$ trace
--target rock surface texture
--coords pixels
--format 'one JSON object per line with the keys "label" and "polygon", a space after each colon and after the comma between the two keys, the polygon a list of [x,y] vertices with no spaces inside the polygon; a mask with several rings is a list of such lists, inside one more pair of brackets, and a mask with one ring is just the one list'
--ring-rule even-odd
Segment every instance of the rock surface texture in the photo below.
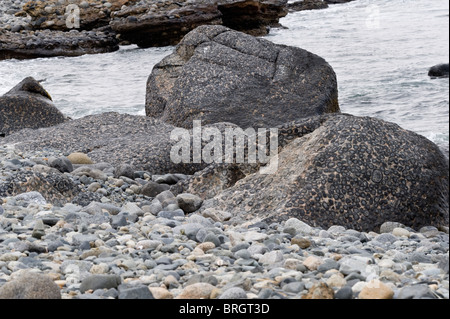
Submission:
{"label": "rock surface texture", "polygon": [[29,76],[0,98],[0,133],[4,136],[25,128],[37,129],[38,128],[52,126],[66,121],[65,117],[53,104],[50,96],[40,84],[40,83]]}
{"label": "rock surface texture", "polygon": [[155,117],[179,127],[191,128],[194,120],[202,120],[204,124],[223,122],[230,122],[244,129],[251,127],[271,128],[300,118],[327,113],[339,112],[337,83],[334,71],[326,61],[311,53],[301,49],[274,44],[266,40],[257,38],[220,26],[202,26],[188,34],[176,48],[174,53],[155,66],[147,82],[146,116]]}
{"label": "rock surface texture", "polygon": [[[314,226],[327,227],[334,225],[340,225],[354,229],[367,231],[378,229],[385,221],[396,221],[416,229],[425,225],[442,226],[448,225],[448,161],[436,145],[423,137],[412,132],[404,130],[394,124],[371,118],[363,118],[346,115],[327,115],[316,118],[317,129],[313,129],[311,121],[306,125],[312,128],[312,132],[294,140],[284,147],[278,157],[278,169],[275,174],[263,175],[257,171],[250,174],[241,172],[234,166],[233,176],[246,176],[230,185],[234,185],[204,203],[203,208],[211,208],[230,212],[235,216],[249,220],[258,219],[268,222],[277,222],[294,217]],[[199,173],[188,182],[189,186],[185,191],[207,197],[202,191],[203,177],[208,183],[208,190],[215,189],[214,181],[223,181],[223,168],[208,167],[203,174]],[[305,126],[300,122],[285,125],[284,129],[292,134]]]}
{"label": "rock surface texture", "polygon": [[430,68],[429,71],[428,75],[431,77],[449,78],[449,65],[448,63],[446,64],[442,64],[436,65]]}

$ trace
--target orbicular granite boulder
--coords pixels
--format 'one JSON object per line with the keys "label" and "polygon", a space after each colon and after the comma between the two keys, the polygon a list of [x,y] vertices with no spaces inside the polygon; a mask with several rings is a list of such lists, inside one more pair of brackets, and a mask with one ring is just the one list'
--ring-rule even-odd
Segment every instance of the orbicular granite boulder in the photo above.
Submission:
{"label": "orbicular granite boulder", "polygon": [[25,4],[19,15],[31,17],[30,27],[36,30],[46,29],[60,31],[68,31],[74,28],[82,30],[89,30],[111,26],[121,40],[127,43],[133,43],[143,47],[163,46],[177,44],[188,32],[201,25],[209,24],[222,25],[255,35],[264,35],[268,33],[268,27],[279,25],[279,19],[287,15],[287,0],[199,0],[195,1],[179,0],[166,0],[162,1],[146,0],[59,0],[37,1],[33,0]]}
{"label": "orbicular granite boulder", "polygon": [[286,124],[279,128],[280,150],[276,171],[272,174],[263,174],[257,169],[245,172],[240,165],[213,165],[191,178],[173,187],[175,193],[188,192],[206,199],[202,209],[213,208],[250,220],[263,220],[269,223],[274,221],[279,222],[294,217],[312,225],[327,228],[333,225],[339,225],[363,231],[377,230],[385,221],[395,221],[416,229],[427,225],[448,226],[449,162],[436,145],[420,135],[403,129],[395,124],[372,118],[336,114],[315,117]]}
{"label": "orbicular granite boulder", "polygon": [[87,154],[94,163],[109,163],[116,167],[126,164],[137,170],[147,171],[151,174],[180,173],[191,174],[206,167],[204,163],[181,162],[176,163],[171,160],[171,151],[173,146],[177,144],[177,140],[171,140],[171,134],[175,127],[158,120],[143,116],[137,116],[114,113],[103,113],[72,120],[53,127],[33,131],[23,130],[0,140],[0,144],[15,144],[16,148],[24,150],[36,150],[45,148],[58,150],[68,154],[76,152]]}
{"label": "orbicular granite boulder", "polygon": [[192,128],[194,120],[202,120],[203,124],[230,122],[244,129],[251,127],[271,128],[298,119],[326,113],[339,112],[337,82],[335,73],[330,65],[322,58],[302,49],[280,45],[220,26],[202,26],[187,34],[172,54],[164,59],[154,67],[147,84],[146,111],[147,116],[158,118],[179,127]]}
{"label": "orbicular granite boulder", "polygon": [[430,77],[437,78],[448,78],[449,76],[449,65],[448,63],[446,64],[439,64],[434,66],[430,68],[428,74]]}
{"label": "orbicular granite boulder", "polygon": [[0,133],[2,137],[16,131],[27,128],[34,129],[52,126],[66,121],[66,117],[56,108],[52,101],[50,96],[40,84],[40,83],[29,76],[0,98]]}

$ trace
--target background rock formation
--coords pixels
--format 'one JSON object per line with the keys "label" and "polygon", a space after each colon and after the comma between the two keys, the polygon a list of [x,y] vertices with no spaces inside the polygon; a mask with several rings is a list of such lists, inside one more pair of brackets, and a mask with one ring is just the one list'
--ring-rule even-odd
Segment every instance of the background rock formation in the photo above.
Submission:
{"label": "background rock formation", "polygon": [[[436,145],[418,134],[402,129],[397,125],[372,118],[363,118],[346,115],[327,115],[288,124],[280,128],[280,132],[289,132],[292,140],[280,152],[277,173],[263,176],[256,170],[252,173],[239,171],[239,167],[210,167],[203,172],[197,173],[183,190],[206,198],[212,194],[201,188],[207,182],[209,190],[220,190],[215,197],[205,202],[203,208],[215,208],[249,220],[258,219],[268,222],[279,222],[294,217],[314,226],[328,227],[338,225],[362,231],[372,231],[387,221],[395,221],[417,229],[425,225],[446,226],[449,221],[448,208],[449,183],[448,161]],[[228,186],[223,181],[226,169],[235,169],[233,176],[242,176],[240,180],[230,183],[233,187],[220,191]],[[308,128],[313,131],[307,135]]]}

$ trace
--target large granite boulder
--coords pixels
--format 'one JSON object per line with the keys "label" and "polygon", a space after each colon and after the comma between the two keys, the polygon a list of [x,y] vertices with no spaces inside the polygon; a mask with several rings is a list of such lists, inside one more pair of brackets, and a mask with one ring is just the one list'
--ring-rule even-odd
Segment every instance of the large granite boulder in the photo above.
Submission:
{"label": "large granite boulder", "polygon": [[110,0],[106,1],[100,0],[53,0],[39,1],[33,0],[26,3],[23,7],[23,14],[31,16],[31,27],[35,29],[47,29],[61,31],[69,31],[75,27],[84,30],[91,30],[109,25],[111,13],[119,10],[124,6],[129,6],[135,4],[139,0]]}
{"label": "large granite boulder", "polygon": [[191,128],[194,120],[202,120],[204,124],[223,122],[234,123],[242,128],[257,127],[271,128],[300,118],[339,111],[337,82],[335,73],[329,64],[322,58],[302,49],[277,44],[220,26],[201,26],[188,34],[176,48],[174,53],[164,59],[154,67],[147,84],[146,109],[147,116],[159,118],[178,127]]}
{"label": "large granite boulder", "polygon": [[280,152],[278,156],[278,168],[274,174],[263,174],[256,168],[251,171],[242,170],[243,165],[213,165],[186,181],[180,183],[172,188],[175,193],[188,192],[206,199],[202,209],[211,208],[227,212],[248,220],[272,222],[279,222],[294,217],[314,226],[328,227],[338,225],[363,231],[377,230],[385,221],[395,221],[416,229],[426,225],[448,226],[449,162],[436,145],[418,134],[402,129],[398,125],[372,118],[336,114],[315,117],[290,123],[280,127]]}
{"label": "large granite boulder", "polygon": [[154,4],[152,6],[146,5],[127,7],[113,14],[113,18],[111,22],[111,26],[120,36],[121,40],[136,44],[141,48],[175,45],[190,31],[201,25],[209,24],[214,25],[222,24],[222,15],[216,4],[210,1],[198,1],[187,3],[167,1],[158,6]]}
{"label": "large granite boulder", "polygon": [[296,1],[288,4],[288,7],[290,11],[298,11],[311,10],[324,9],[329,7],[327,2],[326,2],[322,0],[304,0],[300,1]]}
{"label": "large granite boulder", "polygon": [[40,84],[40,83],[29,76],[0,98],[0,136],[10,135],[13,132],[26,128],[34,129],[52,126],[66,121],[65,117],[53,104],[50,96]]}

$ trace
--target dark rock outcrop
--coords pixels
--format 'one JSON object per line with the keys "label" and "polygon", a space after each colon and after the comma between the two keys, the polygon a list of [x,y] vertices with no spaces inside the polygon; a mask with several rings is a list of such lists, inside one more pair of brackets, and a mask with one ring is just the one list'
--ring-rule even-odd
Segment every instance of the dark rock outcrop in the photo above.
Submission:
{"label": "dark rock outcrop", "polygon": [[29,1],[23,8],[22,14],[31,16],[30,27],[36,30],[46,29],[60,31],[69,31],[74,27],[70,19],[68,9],[69,4],[74,5],[77,10],[77,28],[81,30],[89,30],[111,26],[123,43],[133,43],[143,47],[175,45],[190,31],[201,25],[221,24],[254,35],[267,35],[269,27],[278,25],[279,19],[287,15],[287,0],[224,0],[214,1],[210,0],[186,1],[167,0],[163,1],[141,0],[111,0],[107,2],[100,0],[76,0],[69,2],[57,0],[47,1]]}
{"label": "dark rock outcrop", "polygon": [[[213,165],[171,189],[197,194],[204,199],[214,196],[204,202],[203,209],[212,208],[228,212],[248,220],[281,221],[294,217],[312,225],[326,228],[332,225],[339,225],[363,231],[377,230],[385,221],[395,221],[416,229],[426,225],[442,226],[448,225],[449,171],[449,162],[436,145],[418,134],[401,129],[398,125],[371,118],[364,118],[338,114],[321,116],[280,126],[280,136],[284,141],[293,140],[283,147],[278,156],[278,169],[275,174],[261,174],[257,169],[246,173],[237,165]],[[231,176],[239,178],[231,182]]]}
{"label": "dark rock outcrop", "polygon": [[324,2],[327,2],[329,4],[338,4],[347,3],[355,0],[324,0]]}
{"label": "dark rock outcrop", "polygon": [[171,149],[175,142],[170,140],[170,135],[174,127],[161,121],[144,116],[136,116],[114,113],[105,113],[72,120],[53,127],[37,130],[32,134],[27,130],[23,130],[0,140],[0,144],[15,143],[17,148],[24,150],[33,150],[45,148],[59,150],[65,153],[81,152],[89,155],[90,159],[97,163],[107,162],[117,167],[125,163],[132,166],[135,171],[139,170],[146,171],[152,174],[163,174],[173,172],[190,174],[207,166],[203,164],[176,164],[171,161],[170,154]]}
{"label": "dark rock outcrop", "polygon": [[324,59],[302,49],[280,45],[220,26],[201,26],[188,34],[176,48],[174,53],[164,59],[154,67],[147,84],[146,111],[147,116],[159,118],[178,127],[191,128],[194,120],[202,120],[204,125],[222,122],[229,122],[237,125],[244,129],[251,127],[271,128],[301,118],[326,113],[339,112],[337,83],[334,71]]}
{"label": "dark rock outcrop", "polygon": [[193,2],[171,1],[166,1],[157,5],[153,4],[149,9],[149,4],[138,4],[113,13],[113,18],[110,25],[119,35],[122,40],[137,44],[141,47],[147,47],[173,45],[177,44],[186,34],[201,25],[222,25],[257,36],[268,34],[268,27],[278,24],[280,18],[287,14],[287,0],[254,0],[248,1],[224,0],[216,1],[202,0]]}
{"label": "dark rock outcrop", "polygon": [[68,16],[71,14],[75,16],[75,11],[71,11],[69,5],[71,4],[76,6],[78,16],[76,17],[80,30],[91,30],[97,28],[103,27],[108,25],[111,19],[111,13],[118,11],[124,6],[136,4],[137,0],[110,0],[106,1],[98,0],[74,0],[68,1],[54,0],[38,1],[34,0],[26,3],[23,7],[23,14],[31,16],[31,27],[36,30],[45,29],[60,31],[69,31],[73,28],[72,24],[66,22],[75,22]]}
{"label": "dark rock outcrop", "polygon": [[69,32],[63,32],[44,30],[45,31],[27,32],[5,32],[0,35],[0,60],[11,59],[26,59],[41,58],[61,56],[80,56],[86,54],[97,54],[117,51],[120,47],[114,33],[106,31],[83,31],[73,30]]}
{"label": "dark rock outcrop", "polygon": [[288,14],[287,3],[289,1],[283,0],[269,0],[255,1],[257,0],[247,1],[224,0],[219,1],[218,8],[222,14],[223,25],[229,28],[256,36],[266,35],[268,32],[268,28],[272,26],[279,26],[279,19],[287,15]]}
{"label": "dark rock outcrop", "polygon": [[442,64],[436,65],[430,68],[429,71],[428,75],[431,77],[449,78],[449,65],[448,63],[446,64]]}
{"label": "dark rock outcrop", "polygon": [[288,7],[290,11],[300,11],[309,10],[324,9],[329,7],[327,2],[326,1],[318,0],[304,0],[302,1],[297,1],[293,3],[288,3]]}
{"label": "dark rock outcrop", "polygon": [[50,96],[40,84],[35,79],[28,77],[0,98],[0,134],[4,136],[16,131],[27,128],[35,129],[39,128],[52,126],[66,121],[65,117],[53,104]]}

